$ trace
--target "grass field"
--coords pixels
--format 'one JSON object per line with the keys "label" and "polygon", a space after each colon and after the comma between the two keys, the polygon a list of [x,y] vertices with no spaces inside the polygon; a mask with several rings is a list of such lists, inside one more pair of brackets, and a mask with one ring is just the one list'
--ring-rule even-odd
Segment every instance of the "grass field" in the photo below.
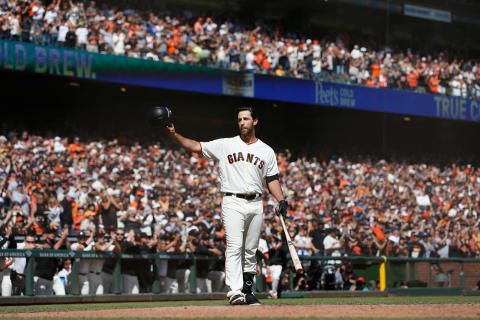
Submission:
{"label": "grass field", "polygon": [[[101,314],[101,318],[93,317],[88,317],[88,319],[116,319],[117,317],[108,318],[108,310],[130,309],[143,309],[169,307],[176,307],[180,310],[192,307],[202,307],[215,306],[219,307],[227,305],[227,301],[187,301],[112,303],[80,304],[44,305],[20,306],[7,306],[1,307],[0,315],[4,318],[19,316],[21,314],[30,313],[30,318],[41,319],[61,319],[65,318],[55,316],[55,312],[78,312],[96,310],[106,310]],[[311,298],[295,299],[261,300],[264,306],[273,306],[278,305],[283,307],[294,306],[300,307],[329,305],[350,306],[354,309],[358,305],[371,306],[374,308],[385,306],[405,305],[428,306],[436,305],[436,308],[442,308],[441,304],[458,304],[459,306],[468,304],[477,306],[480,314],[480,296],[457,296],[439,297],[368,297],[346,298]],[[123,317],[120,319],[154,319],[156,318],[134,317]],[[39,312],[51,312],[48,318],[43,318]],[[227,311],[231,313],[232,310],[236,310],[241,311],[243,307],[231,307]],[[469,315],[465,314],[461,319],[478,319],[477,314],[471,314],[472,318],[462,318]],[[394,319],[417,319],[414,312],[411,318],[398,317]],[[356,320],[367,319],[362,317],[357,318],[353,317],[347,318]],[[291,319],[288,317],[270,318],[268,319]],[[295,319],[306,319],[308,318],[299,318],[303,316],[299,313]],[[227,319],[225,318],[211,317],[207,319]],[[232,313],[224,316],[232,319]],[[440,319],[456,319],[450,317]],[[315,319],[309,316],[308,319]],[[338,319],[333,317],[328,319]]]}
{"label": "grass field", "polygon": [[[373,318],[328,318],[330,320],[370,320]],[[73,320],[70,318],[39,318],[35,317],[34,319],[39,320]],[[143,318],[120,318],[123,320],[158,320],[159,318]],[[190,320],[193,318],[160,318],[166,320]],[[431,319],[452,320],[456,320],[461,319],[459,318],[438,318],[434,317],[432,318],[422,318],[425,319]],[[327,318],[291,318],[297,320],[310,320],[325,319]],[[101,317],[103,318],[88,318],[88,320],[100,320],[119,319],[117,318],[107,318]],[[390,318],[388,319],[401,320],[417,320],[420,318]],[[233,318],[207,318],[210,320],[230,320]],[[285,320],[290,318],[268,318],[270,320]],[[478,320],[478,316],[474,318],[462,318],[462,320]],[[262,318],[242,318],[242,320],[257,320]],[[85,317],[80,319],[86,319]]]}

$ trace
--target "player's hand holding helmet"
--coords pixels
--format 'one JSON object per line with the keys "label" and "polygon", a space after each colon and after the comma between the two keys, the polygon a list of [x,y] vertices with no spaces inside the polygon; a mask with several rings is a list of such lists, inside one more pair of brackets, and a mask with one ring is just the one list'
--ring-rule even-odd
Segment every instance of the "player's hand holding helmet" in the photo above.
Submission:
{"label": "player's hand holding helmet", "polygon": [[279,201],[278,209],[277,209],[276,213],[279,217],[280,215],[285,219],[286,219],[288,208],[288,202],[285,200],[280,200],[282,201]]}
{"label": "player's hand holding helmet", "polygon": [[172,122],[172,112],[170,108],[166,106],[154,106],[151,110],[150,125],[151,125],[156,128],[160,128],[165,127],[171,124]]}

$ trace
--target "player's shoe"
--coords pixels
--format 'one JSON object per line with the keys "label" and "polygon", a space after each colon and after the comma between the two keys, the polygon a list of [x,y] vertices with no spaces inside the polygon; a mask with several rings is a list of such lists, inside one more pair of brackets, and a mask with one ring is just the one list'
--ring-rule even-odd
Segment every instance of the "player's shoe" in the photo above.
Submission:
{"label": "player's shoe", "polygon": [[254,275],[250,273],[243,273],[243,278],[244,282],[242,291],[245,295],[245,303],[248,305],[261,305],[260,301],[257,298],[253,293]]}
{"label": "player's shoe", "polygon": [[229,303],[232,305],[242,305],[246,303],[245,299],[245,295],[243,294],[236,294],[230,298]]}
{"label": "player's shoe", "polygon": [[245,303],[252,306],[261,305],[261,304],[257,297],[252,293],[247,293],[245,296]]}
{"label": "player's shoe", "polygon": [[278,296],[276,291],[270,290],[268,293],[268,298],[271,299],[278,299]]}

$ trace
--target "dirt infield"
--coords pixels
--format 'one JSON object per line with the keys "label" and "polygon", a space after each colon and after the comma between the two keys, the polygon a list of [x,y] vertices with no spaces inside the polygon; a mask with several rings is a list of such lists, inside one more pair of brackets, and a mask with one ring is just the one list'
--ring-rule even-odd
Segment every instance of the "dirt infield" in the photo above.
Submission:
{"label": "dirt infield", "polygon": [[360,318],[432,318],[459,317],[480,318],[480,309],[478,304],[418,304],[414,305],[278,305],[256,306],[193,306],[119,309],[61,312],[43,312],[8,314],[0,315],[1,318],[37,318],[41,317],[50,318],[60,317],[65,318],[126,318],[130,317],[161,318],[279,318],[317,318],[321,317],[330,318],[346,318],[351,317]]}

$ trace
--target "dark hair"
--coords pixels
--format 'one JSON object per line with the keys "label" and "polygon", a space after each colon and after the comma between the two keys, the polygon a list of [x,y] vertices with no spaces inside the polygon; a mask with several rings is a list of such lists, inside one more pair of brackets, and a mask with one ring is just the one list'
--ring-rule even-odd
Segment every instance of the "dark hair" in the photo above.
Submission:
{"label": "dark hair", "polygon": [[242,111],[250,111],[251,114],[253,119],[258,119],[258,116],[254,108],[250,106],[241,106],[237,108],[237,116]]}

